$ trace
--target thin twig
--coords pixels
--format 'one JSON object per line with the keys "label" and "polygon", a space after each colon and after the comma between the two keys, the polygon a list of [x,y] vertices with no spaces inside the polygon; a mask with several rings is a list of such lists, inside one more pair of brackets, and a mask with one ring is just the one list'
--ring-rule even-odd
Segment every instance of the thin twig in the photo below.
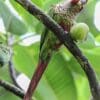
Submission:
{"label": "thin twig", "polygon": [[16,72],[13,65],[12,58],[9,62],[8,66],[9,68],[10,76],[15,86],[21,89],[22,91],[22,89],[18,84],[16,80],[17,77]]}
{"label": "thin twig", "polygon": [[14,41],[13,37],[14,39],[13,35],[9,34],[7,38],[7,43],[10,48],[10,55],[11,53],[10,59],[8,63],[8,65],[10,76],[15,86],[16,86],[21,89],[21,88],[18,84],[16,80],[17,76],[17,74],[14,67],[12,59],[13,55],[12,45],[11,45]]}
{"label": "thin twig", "polygon": [[37,19],[41,21],[41,23],[42,23],[55,34],[58,38],[72,54],[76,59],[81,66],[87,76],[89,83],[92,95],[94,100],[100,100],[100,97],[99,84],[96,78],[96,75],[91,65],[88,61],[88,60],[82,53],[75,43],[74,43],[69,34],[66,34],[62,28],[52,19],[42,11],[37,6],[33,4],[28,0],[14,0],[17,2],[22,6],[31,14],[37,18]]}
{"label": "thin twig", "polygon": [[25,97],[24,96],[24,92],[15,86],[2,80],[0,80],[0,86],[1,86],[6,89],[6,90],[11,92],[17,96],[21,98]]}

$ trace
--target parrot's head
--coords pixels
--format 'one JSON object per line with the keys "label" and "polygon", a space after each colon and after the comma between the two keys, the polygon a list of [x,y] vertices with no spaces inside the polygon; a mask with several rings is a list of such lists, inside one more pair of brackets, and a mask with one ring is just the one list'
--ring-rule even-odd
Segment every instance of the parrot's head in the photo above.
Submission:
{"label": "parrot's head", "polygon": [[70,0],[71,6],[74,8],[78,8],[79,12],[81,11],[87,2],[89,0]]}
{"label": "parrot's head", "polygon": [[87,3],[88,0],[71,0],[71,3],[74,5],[79,4],[83,5]]}

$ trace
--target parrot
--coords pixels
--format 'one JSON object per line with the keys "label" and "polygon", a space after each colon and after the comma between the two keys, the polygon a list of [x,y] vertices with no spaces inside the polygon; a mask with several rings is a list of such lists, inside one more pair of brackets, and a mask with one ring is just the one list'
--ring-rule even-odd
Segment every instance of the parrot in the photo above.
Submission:
{"label": "parrot", "polygon": [[[62,44],[54,34],[54,33],[47,28],[45,27],[43,32],[42,33],[40,43],[40,48],[38,64],[34,74],[33,75],[33,76],[30,83],[27,91],[25,95],[23,100],[31,100],[32,98],[32,96],[42,76],[49,63],[51,58],[54,53],[58,51]],[[65,0],[51,7],[51,9],[49,11],[48,15],[53,19],[62,27],[64,31],[70,33],[71,27],[74,25],[75,21],[75,20],[77,16],[81,11],[84,7],[87,2],[87,0]]]}

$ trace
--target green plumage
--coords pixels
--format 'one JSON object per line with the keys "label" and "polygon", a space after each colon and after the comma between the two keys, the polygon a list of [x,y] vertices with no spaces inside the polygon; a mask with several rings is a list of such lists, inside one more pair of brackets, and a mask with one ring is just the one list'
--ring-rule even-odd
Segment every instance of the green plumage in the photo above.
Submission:
{"label": "green plumage", "polygon": [[[38,83],[42,76],[46,68],[53,53],[58,50],[58,49],[61,45],[63,43],[60,43],[60,42],[54,34],[46,28],[45,28],[43,32],[41,37],[40,50],[39,59],[36,71],[35,72],[30,83],[28,90],[24,98],[24,100],[31,100],[32,94],[33,93],[34,93],[36,86],[37,88]],[[75,22],[75,18],[77,15],[81,10],[82,10],[84,3],[85,5],[84,0],[65,0],[64,3],[61,3],[56,5],[50,9],[49,14],[64,30],[65,31],[71,32],[70,31],[71,28]]]}
{"label": "green plumage", "polygon": [[[83,7],[84,6],[80,3],[82,2],[78,2],[78,3],[74,5],[69,2],[71,1],[67,1],[63,3],[60,3],[54,6],[50,9],[49,14],[60,26],[61,24],[61,26],[64,30],[69,32],[71,27],[72,27],[75,21],[75,18],[79,12],[80,12]],[[41,38],[40,49],[40,53],[39,57],[40,55],[40,60],[45,61],[45,62],[48,61],[51,56],[52,56],[53,52],[54,52],[59,48],[61,44],[60,42],[54,34],[55,33],[53,33],[46,28],[45,28],[43,32]]]}

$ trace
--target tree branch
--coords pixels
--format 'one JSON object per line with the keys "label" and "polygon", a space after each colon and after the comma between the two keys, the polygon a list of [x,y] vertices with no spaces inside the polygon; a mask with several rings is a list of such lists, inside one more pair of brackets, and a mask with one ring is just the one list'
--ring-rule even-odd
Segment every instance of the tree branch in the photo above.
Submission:
{"label": "tree branch", "polygon": [[24,96],[24,92],[15,86],[6,82],[2,80],[0,80],[0,86],[1,86],[6,89],[6,90],[11,92],[17,96],[21,98],[25,97]]}
{"label": "tree branch", "polygon": [[34,16],[39,20],[49,29],[53,32],[54,32],[54,33],[58,38],[72,54],[76,59],[81,66],[85,73],[88,79],[91,91],[93,98],[93,100],[98,100],[100,99],[99,84],[96,78],[96,75],[91,65],[88,61],[88,60],[82,53],[75,43],[73,41],[71,38],[69,33],[66,34],[62,28],[52,19],[42,11],[37,6],[33,4],[28,0],[14,0],[17,2],[22,6],[31,14]]}

